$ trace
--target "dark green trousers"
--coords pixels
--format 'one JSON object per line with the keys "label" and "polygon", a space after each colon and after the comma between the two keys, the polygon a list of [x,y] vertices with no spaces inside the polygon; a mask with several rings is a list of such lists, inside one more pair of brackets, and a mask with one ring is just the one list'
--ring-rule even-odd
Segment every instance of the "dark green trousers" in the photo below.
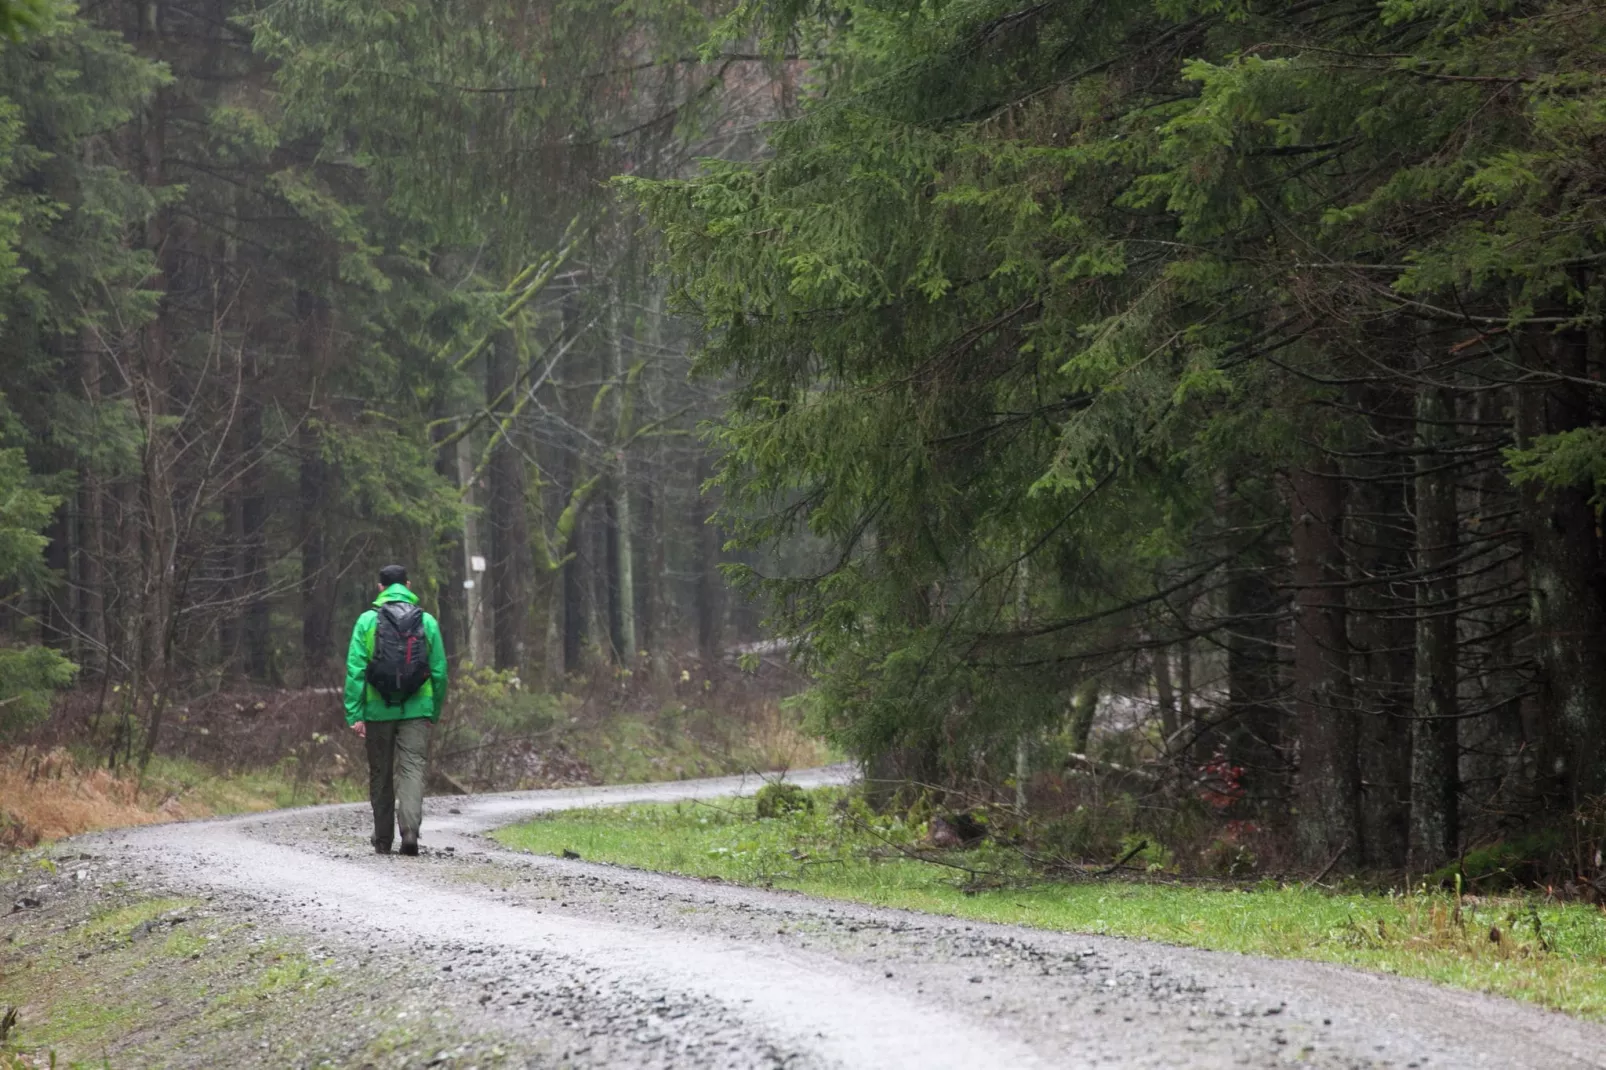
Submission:
{"label": "dark green trousers", "polygon": [[370,776],[370,797],[375,823],[374,843],[388,845],[392,843],[398,821],[403,834],[417,835],[421,824],[428,738],[431,722],[424,717],[396,721],[366,721],[366,746]]}

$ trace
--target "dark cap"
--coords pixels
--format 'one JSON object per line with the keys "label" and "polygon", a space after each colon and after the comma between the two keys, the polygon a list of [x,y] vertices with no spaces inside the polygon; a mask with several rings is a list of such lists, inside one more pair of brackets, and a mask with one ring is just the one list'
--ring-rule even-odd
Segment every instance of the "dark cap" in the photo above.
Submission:
{"label": "dark cap", "polygon": [[379,583],[386,587],[407,582],[407,572],[404,566],[396,564],[392,564],[383,567],[379,570],[378,577]]}

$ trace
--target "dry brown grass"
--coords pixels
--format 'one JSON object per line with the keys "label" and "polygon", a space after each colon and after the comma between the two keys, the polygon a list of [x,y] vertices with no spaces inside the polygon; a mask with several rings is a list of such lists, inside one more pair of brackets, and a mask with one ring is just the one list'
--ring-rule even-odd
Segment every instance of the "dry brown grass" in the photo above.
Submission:
{"label": "dry brown grass", "polygon": [[811,768],[831,762],[836,758],[819,739],[804,732],[795,718],[783,711],[778,702],[765,703],[749,720],[747,745],[757,757],[753,764],[756,769],[780,771]]}
{"label": "dry brown grass", "polygon": [[83,768],[67,750],[20,748],[0,753],[0,847],[31,847],[38,843],[98,829],[165,822],[209,815],[207,809],[194,803],[185,803],[159,790],[143,789],[135,776],[116,774],[104,768]]}

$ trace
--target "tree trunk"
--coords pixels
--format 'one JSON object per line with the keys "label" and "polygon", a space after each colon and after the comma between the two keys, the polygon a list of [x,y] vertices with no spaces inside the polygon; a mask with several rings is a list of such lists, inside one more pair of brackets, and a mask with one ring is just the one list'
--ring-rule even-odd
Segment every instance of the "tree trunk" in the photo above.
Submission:
{"label": "tree trunk", "polygon": [[633,516],[627,455],[621,450],[614,480],[617,541],[617,587],[619,610],[619,625],[616,639],[623,665],[634,665],[639,643],[634,559],[636,542],[633,530]]}
{"label": "tree trunk", "polygon": [[479,515],[474,508],[478,495],[473,483],[474,466],[473,449],[466,435],[459,439],[455,448],[456,476],[463,502],[462,571],[464,614],[464,636],[468,660],[475,666],[490,665],[487,647],[487,613],[486,608],[487,570],[474,567],[485,565],[485,550]]}
{"label": "tree trunk", "polygon": [[1353,708],[1346,623],[1345,568],[1340,538],[1343,515],[1343,483],[1327,458],[1313,458],[1307,466],[1295,468],[1290,479],[1292,522],[1293,576],[1297,594],[1294,639],[1294,701],[1299,760],[1296,782],[1297,828],[1300,851],[1306,862],[1321,863],[1336,855],[1352,861],[1362,857],[1357,724]]}
{"label": "tree trunk", "polygon": [[712,499],[702,488],[712,474],[711,466],[706,456],[699,456],[697,467],[697,486],[694,490],[690,517],[695,548],[695,603],[698,649],[706,675],[710,678],[718,666],[721,642],[721,587],[717,571],[719,540],[717,527],[710,521],[715,508]]}
{"label": "tree trunk", "polygon": [[245,651],[245,671],[255,682],[269,682],[274,674],[269,652],[271,620],[266,595],[266,533],[267,511],[265,487],[265,467],[262,457],[262,410],[260,404],[248,396],[243,402],[241,417],[241,442],[249,467],[242,479],[240,504],[241,524],[241,541],[237,574],[243,603],[243,624],[241,636]]}
{"label": "tree trunk", "polygon": [[584,649],[589,630],[586,609],[582,560],[587,530],[585,511],[583,507],[577,516],[564,551],[567,559],[562,569],[564,618],[563,649],[564,672],[568,674],[579,673],[584,667]]}
{"label": "tree trunk", "polygon": [[1070,748],[1073,753],[1086,754],[1089,745],[1100,694],[1100,684],[1095,680],[1081,682],[1073,692],[1071,702],[1071,715],[1069,728]]}
{"label": "tree trunk", "polygon": [[[39,604],[36,618],[39,623],[39,640],[44,645],[65,651],[70,650],[72,643],[71,616],[56,589],[46,588],[39,593]],[[65,576],[71,567],[73,557],[71,537],[75,522],[69,502],[64,500],[59,506],[44,533],[47,540],[43,556],[45,565],[54,574]]]}
{"label": "tree trunk", "polygon": [[[1198,730],[1193,755],[1201,764],[1223,748],[1231,764],[1243,767],[1245,791],[1253,803],[1283,805],[1286,788],[1286,763],[1282,756],[1284,714],[1279,702],[1281,670],[1277,632],[1282,606],[1272,580],[1273,556],[1263,542],[1255,542],[1236,553],[1226,567],[1226,646],[1228,701],[1226,713],[1211,731]],[[1253,524],[1254,510],[1244,496],[1250,489],[1244,481],[1228,489],[1225,510],[1229,523],[1241,528]]]}
{"label": "tree trunk", "polygon": [[[495,667],[523,675],[527,667],[530,558],[525,465],[513,439],[514,427],[508,426],[500,436],[491,453],[488,472],[490,505],[491,549],[488,573],[494,632]],[[511,330],[501,330],[494,337],[487,360],[486,391],[488,404],[494,404],[498,422],[509,420],[513,405],[512,388],[519,375],[519,356],[516,338]]]}
{"label": "tree trunk", "polygon": [[659,536],[657,521],[659,506],[654,470],[650,467],[641,492],[640,531],[644,548],[645,567],[635,586],[639,635],[638,641],[649,654],[652,679],[660,683],[668,671],[662,648],[664,573],[667,564],[662,540]]}
{"label": "tree trunk", "polygon": [[1165,747],[1168,753],[1173,745],[1179,729],[1176,695],[1172,678],[1172,670],[1169,647],[1156,645],[1151,654],[1151,670],[1155,685],[1157,702]]}
{"label": "tree trunk", "polygon": [[[1532,656],[1518,653],[1518,643],[1528,646],[1527,629],[1516,630],[1528,609],[1502,604],[1505,592],[1526,590],[1521,555],[1502,561],[1510,541],[1509,528],[1522,526],[1495,519],[1519,511],[1519,497],[1507,477],[1505,465],[1497,458],[1485,462],[1477,480],[1472,517],[1468,518],[1464,554],[1475,544],[1482,550],[1479,558],[1462,566],[1467,573],[1458,585],[1460,601],[1459,625],[1467,637],[1483,637],[1478,653],[1494,665],[1511,666]],[[1541,724],[1536,697],[1530,693],[1527,678],[1506,671],[1498,675],[1478,672],[1479,701],[1489,703],[1488,712],[1468,719],[1464,714],[1457,725],[1463,751],[1460,762],[1463,791],[1478,789],[1478,805],[1494,813],[1528,807],[1545,762],[1543,734],[1530,734],[1527,726]],[[1477,426],[1492,428],[1511,418],[1520,390],[1503,387],[1478,391],[1473,397],[1471,416]]]}
{"label": "tree trunk", "polygon": [[[93,464],[86,461],[83,465],[79,488],[79,518],[77,585],[78,631],[83,640],[79,661],[87,676],[105,673],[109,664],[105,615],[104,574],[105,546],[104,493],[102,479]],[[101,364],[100,353],[87,330],[80,337],[80,366],[93,426],[97,426],[101,417]]]}
{"label": "tree trunk", "polygon": [[[1606,619],[1597,590],[1600,561],[1595,533],[1596,519],[1586,486],[1542,486],[1531,482],[1522,487],[1523,515],[1527,522],[1527,570],[1530,598],[1530,615],[1545,692],[1545,708],[1556,739],[1550,751],[1569,809],[1606,790],[1606,755],[1602,749],[1602,717],[1606,715]],[[1527,446],[1537,434],[1556,433],[1587,425],[1588,397],[1576,382],[1556,381],[1524,389],[1519,409],[1518,443]],[[1525,341],[1527,363],[1542,377],[1556,374],[1583,379],[1587,374],[1587,338],[1579,331],[1552,332],[1548,327],[1531,328]]]}
{"label": "tree trunk", "polygon": [[[1177,645],[1178,656],[1177,661],[1178,707],[1180,723],[1191,735],[1198,731],[1194,698],[1193,671],[1193,640],[1184,638]],[[1185,617],[1184,623],[1191,628],[1191,621]]]}
{"label": "tree trunk", "polygon": [[1457,682],[1457,579],[1454,569],[1458,541],[1455,472],[1442,471],[1455,438],[1453,394],[1446,386],[1424,385],[1416,393],[1416,477],[1415,481],[1416,601],[1414,706],[1411,739],[1411,779],[1409,869],[1418,873],[1430,871],[1457,854],[1459,838],[1459,760]]}
{"label": "tree trunk", "polygon": [[[1412,522],[1408,494],[1413,467],[1403,448],[1367,450],[1344,461],[1344,475],[1352,492],[1344,521],[1348,578],[1355,583],[1348,596],[1348,632],[1359,745],[1364,865],[1394,871],[1406,865],[1410,824],[1414,606],[1409,582],[1383,582],[1388,578],[1411,573],[1413,562]],[[1371,442],[1406,447],[1413,417],[1411,392],[1391,384],[1362,384],[1347,392],[1352,405],[1369,415]],[[1381,337],[1374,341],[1381,351],[1407,356],[1397,341]]]}
{"label": "tree trunk", "polygon": [[296,298],[304,380],[310,391],[307,417],[299,427],[299,480],[301,515],[301,571],[303,684],[333,686],[334,647],[332,639],[336,567],[329,557],[328,514],[332,497],[330,483],[336,476],[324,458],[320,422],[321,399],[317,394],[328,375],[331,322],[328,302],[315,294],[300,290]]}
{"label": "tree trunk", "polygon": [[[470,590],[464,587],[465,578],[473,575],[467,569],[466,538],[460,520],[459,527],[438,543],[435,555],[435,566],[442,579],[438,589],[436,614],[450,676],[456,678],[463,665],[469,640],[467,606]],[[438,421],[432,445],[435,473],[442,483],[458,487],[461,502],[462,484],[459,467],[460,449],[442,448],[441,440],[452,431],[450,404],[446,396],[437,396],[431,412],[432,423]]]}
{"label": "tree trunk", "polygon": [[623,304],[618,284],[610,287],[611,321],[609,352],[609,376],[613,383],[614,439],[614,471],[608,484],[610,496],[610,526],[609,567],[611,571],[610,600],[613,645],[619,663],[628,666],[634,663],[637,647],[636,600],[634,578],[634,544],[632,519],[629,454],[626,445],[633,421],[630,377],[627,372],[624,349]]}
{"label": "tree trunk", "polygon": [[[138,705],[143,687],[155,688],[139,762],[143,770],[159,744],[163,718],[168,646],[176,550],[170,433],[166,423],[170,384],[168,320],[173,313],[166,292],[171,274],[173,251],[167,246],[168,212],[159,209],[146,223],[146,246],[156,255],[156,270],[146,285],[161,294],[155,317],[142,331],[138,380],[133,386],[143,427],[141,506],[145,522],[142,529],[141,599],[138,608],[142,630],[139,653],[140,672],[132,702]],[[165,186],[165,145],[168,90],[155,91],[142,118],[141,177],[147,188],[155,192]],[[162,5],[154,0],[141,3],[140,41],[147,55],[163,58]]]}
{"label": "tree trunk", "polygon": [[619,501],[615,488],[611,480],[603,498],[603,518],[599,562],[601,566],[597,571],[598,588],[597,593],[599,603],[605,608],[608,625],[608,644],[613,664],[624,664],[628,649],[625,644],[623,594],[621,583],[623,571],[620,525],[617,509]]}
{"label": "tree trunk", "polygon": [[321,437],[311,421],[305,421],[298,434],[301,564],[300,585],[303,686],[330,686],[332,607],[331,563],[327,560],[326,525],[328,468],[321,454]]}

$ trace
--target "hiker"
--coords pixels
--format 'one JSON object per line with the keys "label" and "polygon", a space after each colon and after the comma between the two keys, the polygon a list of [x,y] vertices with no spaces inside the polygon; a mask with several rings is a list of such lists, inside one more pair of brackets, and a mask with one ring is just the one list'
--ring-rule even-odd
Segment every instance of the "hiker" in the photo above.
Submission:
{"label": "hiker", "polygon": [[447,664],[437,620],[419,607],[403,566],[392,564],[378,571],[379,594],[373,608],[361,614],[354,628],[348,654],[344,704],[347,722],[365,742],[369,766],[369,786],[375,831],[371,842],[378,853],[389,854],[399,819],[402,855],[418,854],[429,727],[439,719],[447,688]]}

